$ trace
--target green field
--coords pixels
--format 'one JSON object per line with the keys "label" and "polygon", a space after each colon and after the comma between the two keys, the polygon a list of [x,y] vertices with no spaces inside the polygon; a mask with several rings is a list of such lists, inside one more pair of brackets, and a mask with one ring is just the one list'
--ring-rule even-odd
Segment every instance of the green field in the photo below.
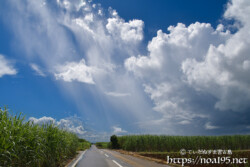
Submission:
{"label": "green field", "polygon": [[66,161],[70,159],[75,156],[77,150],[85,149],[89,147],[90,143],[85,140],[79,139],[76,134],[60,129],[51,123],[40,126],[41,125],[36,125],[31,122],[25,122],[23,116],[19,115],[12,116],[8,112],[6,108],[4,109],[0,109],[0,166],[17,166],[24,167],[35,166],[37,167],[48,166],[52,167],[57,166],[64,166]]}
{"label": "green field", "polygon": [[96,147],[100,149],[106,149],[110,148],[109,144],[110,146],[109,142],[99,142],[95,143]]}
{"label": "green field", "polygon": [[147,135],[132,135],[128,136],[121,136],[117,137],[118,139],[119,148],[129,151],[142,152],[175,152],[181,149],[191,150],[206,149],[206,150],[213,149],[221,149],[242,150],[246,150],[250,149],[250,135],[243,135],[221,136],[167,136]]}
{"label": "green field", "polygon": [[[212,167],[221,167],[227,166],[236,167],[240,166],[249,167],[250,151],[250,135],[243,135],[221,136],[173,136],[141,135],[130,135],[128,136],[121,136],[117,137],[117,143],[110,143],[110,145],[118,145],[118,148],[123,150],[135,152],[139,155],[150,158],[161,160],[161,162],[166,163],[167,161],[167,156],[174,158],[190,158],[195,159],[198,157],[209,159],[214,159],[227,157],[230,158],[231,162],[235,159],[247,158],[248,159],[246,164],[242,164],[238,163],[230,164],[221,163],[215,164],[205,164],[205,166]],[[198,153],[198,150],[225,150],[225,152],[232,149],[232,154],[223,153],[221,154],[208,153],[204,154]],[[180,152],[181,148],[187,150],[187,154],[181,156]],[[200,164],[188,164],[188,166],[204,166],[204,164]],[[196,152],[189,154],[188,150],[192,150]]]}

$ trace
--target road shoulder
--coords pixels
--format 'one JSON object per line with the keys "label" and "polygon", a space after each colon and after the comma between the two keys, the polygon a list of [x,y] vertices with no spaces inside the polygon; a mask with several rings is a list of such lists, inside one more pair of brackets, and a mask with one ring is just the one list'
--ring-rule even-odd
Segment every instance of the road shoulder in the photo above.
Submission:
{"label": "road shoulder", "polygon": [[131,152],[127,152],[122,150],[109,150],[105,149],[104,151],[112,155],[117,158],[122,160],[127,163],[133,166],[143,167],[148,166],[156,167],[161,166],[167,166],[166,163],[161,160],[151,158],[142,156]]}
{"label": "road shoulder", "polygon": [[78,151],[78,152],[77,156],[68,163],[65,167],[75,167],[77,163],[81,160],[83,155],[85,154],[86,150],[84,151]]}

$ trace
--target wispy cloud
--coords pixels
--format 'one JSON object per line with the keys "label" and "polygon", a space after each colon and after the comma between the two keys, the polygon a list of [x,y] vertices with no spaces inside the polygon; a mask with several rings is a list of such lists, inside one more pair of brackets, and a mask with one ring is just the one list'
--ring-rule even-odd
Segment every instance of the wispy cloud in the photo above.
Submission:
{"label": "wispy cloud", "polygon": [[114,92],[105,92],[106,95],[116,97],[124,97],[132,95],[130,93],[126,93]]}
{"label": "wispy cloud", "polygon": [[37,64],[31,63],[30,66],[32,69],[33,70],[34,70],[37,75],[44,77],[46,77],[46,75]]}
{"label": "wispy cloud", "polygon": [[210,122],[207,122],[205,125],[205,129],[211,130],[216,129],[218,129],[220,127],[212,125]]}
{"label": "wispy cloud", "polygon": [[184,121],[180,121],[179,124],[183,125],[187,125],[191,123],[191,122],[187,120],[182,120]]}

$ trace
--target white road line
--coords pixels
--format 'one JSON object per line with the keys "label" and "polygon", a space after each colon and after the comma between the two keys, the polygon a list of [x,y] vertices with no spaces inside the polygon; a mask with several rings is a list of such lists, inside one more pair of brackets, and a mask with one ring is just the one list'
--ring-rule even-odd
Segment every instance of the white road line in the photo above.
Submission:
{"label": "white road line", "polygon": [[120,167],[124,167],[123,166],[119,164],[119,163],[114,160],[112,160],[114,163]]}
{"label": "white road line", "polygon": [[103,154],[107,157],[110,157],[106,154]]}
{"label": "white road line", "polygon": [[86,149],[79,157],[72,166],[73,167],[75,167],[77,163],[81,160],[86,151]]}

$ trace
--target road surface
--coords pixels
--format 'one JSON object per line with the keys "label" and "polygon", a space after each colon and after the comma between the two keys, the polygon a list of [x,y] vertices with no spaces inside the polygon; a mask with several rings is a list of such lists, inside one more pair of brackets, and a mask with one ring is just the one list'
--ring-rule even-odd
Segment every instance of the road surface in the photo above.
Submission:
{"label": "road surface", "polygon": [[76,167],[167,167],[167,165],[158,164],[154,162],[142,159],[128,155],[121,154],[117,152],[109,150],[103,149],[97,149],[96,146],[92,145],[92,147],[88,150],[86,151],[81,160],[77,163]]}

